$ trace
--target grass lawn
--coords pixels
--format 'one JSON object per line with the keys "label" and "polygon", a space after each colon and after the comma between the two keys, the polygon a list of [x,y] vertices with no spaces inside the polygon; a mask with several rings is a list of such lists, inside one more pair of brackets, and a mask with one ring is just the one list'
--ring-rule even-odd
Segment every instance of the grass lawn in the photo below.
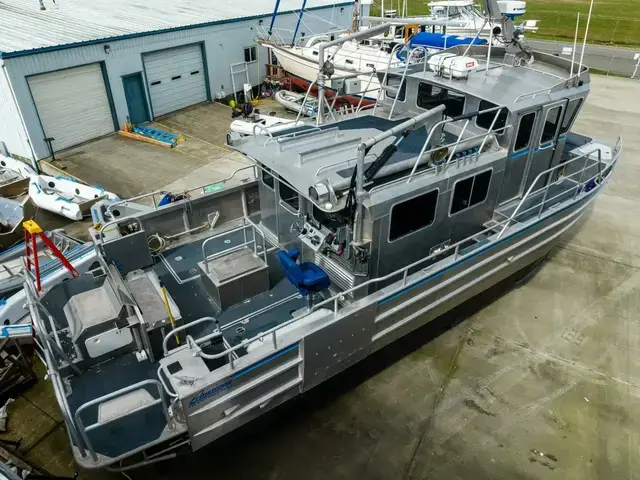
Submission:
{"label": "grass lawn", "polygon": [[[628,46],[640,46],[640,0],[595,0],[588,39],[588,43],[613,44]],[[527,15],[523,18],[540,20],[538,34],[527,34],[533,38],[541,38],[573,41],[575,30],[577,12],[581,13],[581,28],[579,39],[584,32],[589,8],[590,0],[527,0]],[[428,13],[427,0],[408,0],[408,15],[419,15]],[[395,8],[399,10],[398,0],[385,0],[385,9]],[[371,10],[373,15],[379,15],[380,0],[376,0]]]}

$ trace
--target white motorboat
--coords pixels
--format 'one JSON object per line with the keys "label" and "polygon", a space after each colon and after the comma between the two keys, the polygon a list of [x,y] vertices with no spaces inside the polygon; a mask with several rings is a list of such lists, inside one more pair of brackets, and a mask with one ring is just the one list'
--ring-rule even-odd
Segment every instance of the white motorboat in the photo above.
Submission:
{"label": "white motorboat", "polygon": [[[491,30],[495,27],[501,25],[490,21],[486,21],[486,17],[474,0],[437,0],[429,3],[430,13],[430,19],[444,21],[452,25],[445,27],[447,33],[465,36],[473,36],[481,29],[480,36],[489,37]],[[512,20],[526,14],[526,2],[517,0],[497,1],[501,14],[509,16]],[[523,32],[534,32],[538,31],[537,20],[527,20],[514,27]]]}
{"label": "white motorboat", "polygon": [[117,195],[106,191],[98,185],[91,186],[85,185],[66,177],[55,177],[44,175],[33,175],[29,187],[29,195],[37,206],[74,220],[80,220],[90,214],[91,205],[103,199],[118,200]]}

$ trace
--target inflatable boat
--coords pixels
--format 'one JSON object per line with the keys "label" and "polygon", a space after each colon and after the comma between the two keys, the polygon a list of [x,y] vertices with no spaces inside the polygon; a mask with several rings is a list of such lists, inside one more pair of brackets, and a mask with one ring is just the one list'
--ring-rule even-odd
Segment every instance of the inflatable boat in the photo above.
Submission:
{"label": "inflatable boat", "polygon": [[304,102],[305,94],[295,92],[286,90],[278,90],[275,95],[275,100],[287,110],[299,113],[302,109],[302,114],[309,117],[315,117],[318,112],[318,102],[316,98],[309,96],[306,102]]}
{"label": "inflatable boat", "polygon": [[244,135],[253,135],[254,133],[258,135],[264,135],[268,132],[274,133],[283,130],[306,125],[306,123],[302,121],[297,121],[279,117],[260,114],[254,114],[253,118],[243,119],[237,119],[233,121],[230,126],[231,131]]}
{"label": "inflatable boat", "polygon": [[117,200],[118,198],[115,194],[106,191],[98,185],[88,186],[63,176],[55,177],[44,175],[32,176],[29,186],[29,194],[35,204],[39,207],[61,215],[73,220],[80,220],[85,216],[90,215],[91,206],[102,199]]}

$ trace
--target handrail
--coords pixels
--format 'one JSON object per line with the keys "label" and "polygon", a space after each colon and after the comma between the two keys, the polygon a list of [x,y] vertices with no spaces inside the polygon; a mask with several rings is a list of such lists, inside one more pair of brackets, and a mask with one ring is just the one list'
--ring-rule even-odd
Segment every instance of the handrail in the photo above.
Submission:
{"label": "handrail", "polygon": [[[197,320],[190,322],[179,327],[174,328],[167,334],[165,336],[162,343],[164,355],[168,355],[169,351],[167,347],[168,342],[171,337],[175,336],[178,332],[187,330],[192,327],[206,322],[213,322],[218,327],[218,321],[213,317],[207,317],[203,317]],[[212,337],[208,338],[202,337],[203,338],[202,342],[206,341]],[[218,330],[217,333],[216,337],[222,335]]]}
{"label": "handrail", "polygon": [[[266,250],[266,239],[261,229],[252,222],[246,223],[247,218],[243,216],[243,225],[211,236],[204,241],[201,248],[205,270],[208,275],[210,273],[207,260],[216,258],[224,254],[230,253],[238,249],[252,244],[253,248],[254,254],[258,255],[257,249],[256,232],[259,233],[262,238],[262,252],[265,264],[268,264],[268,260]],[[209,256],[206,255],[206,245],[213,240],[239,231],[243,231],[249,228],[253,230],[253,240],[246,241],[242,244],[234,246],[222,251]]]}
{"label": "handrail", "polygon": [[[327,299],[312,306],[308,313],[313,312],[332,303],[334,314],[338,312],[338,307],[340,299],[358,290],[375,283],[383,282],[403,274],[403,281],[400,289],[405,288],[407,284],[409,271],[424,263],[435,259],[445,254],[453,255],[454,262],[460,257],[460,247],[488,233],[495,233],[497,227],[503,225],[511,219],[506,219],[501,222],[491,226],[441,250],[435,252],[413,263],[384,276],[369,280],[350,289],[341,292]],[[256,335],[249,339],[245,339],[236,345],[214,354],[205,354],[197,345],[194,340],[192,344],[188,342],[190,348],[192,347],[196,350],[195,354],[206,359],[218,359],[228,356],[230,367],[234,369],[234,360],[233,355],[236,351],[246,347],[250,344],[263,339],[267,336],[271,336],[274,348],[277,349],[277,339],[276,332],[297,321],[301,317],[297,317]],[[590,152],[566,162],[562,166],[569,164],[582,158],[590,156],[594,152]],[[586,183],[601,176],[600,172],[581,183]],[[619,157],[620,148],[616,147],[617,155],[611,165],[615,165]],[[563,177],[552,184],[556,184],[569,177]],[[582,172],[593,165],[587,167],[585,162],[581,171]],[[249,315],[249,317],[263,313],[259,311]],[[582,187],[580,183],[576,183],[576,189]],[[540,175],[550,173],[546,171]],[[543,190],[539,189],[535,194]]]}
{"label": "handrail", "polygon": [[381,99],[381,95],[384,99],[384,87],[386,86],[390,68],[391,70],[391,62],[395,55],[400,49],[405,46],[402,44],[397,44],[392,48],[386,69],[385,70],[385,74],[381,83],[377,98],[374,106],[373,115],[375,115],[378,104]]}
{"label": "handrail", "polygon": [[[422,158],[425,154],[430,153],[443,147],[437,147],[425,152],[433,135],[437,128],[446,124],[458,121],[464,118],[473,118],[479,116],[477,115],[488,113],[497,110],[490,129],[483,133],[465,139],[466,141],[476,139],[484,136],[485,138],[481,146],[483,148],[489,135],[511,127],[510,125],[494,130],[493,129],[502,109],[507,108],[503,106],[497,106],[485,110],[476,112],[471,117],[469,114],[458,117],[448,118],[441,121],[432,126],[408,178],[406,183],[410,183],[412,178],[418,167]],[[455,143],[457,145],[464,130],[458,136],[458,138]],[[444,146],[446,149],[454,143]]]}
{"label": "handrail", "polygon": [[[388,280],[400,274],[404,274],[404,278],[405,284],[408,275],[408,271],[449,251],[454,250],[454,258],[457,258],[460,246],[471,241],[480,236],[493,231],[498,227],[508,222],[511,219],[507,219],[497,224],[491,226],[464,239],[415,262],[409,265],[381,277],[364,282],[348,290],[339,293],[328,299],[318,303],[312,307],[312,311],[332,302],[336,302],[341,298],[369,285],[375,283]],[[593,154],[593,151],[588,154],[582,155],[560,165],[565,166],[570,163]],[[586,181],[588,182],[602,174],[598,173]],[[618,155],[612,164],[613,166],[617,161],[620,150],[617,150]],[[550,173],[546,171],[539,174],[541,175]],[[589,167],[583,166],[583,171]],[[560,183],[560,179],[553,183]],[[534,193],[537,193],[543,189],[541,189]]]}
{"label": "handrail", "polygon": [[[52,353],[49,349],[46,337],[42,347],[47,373],[52,382],[55,397],[58,404],[61,408],[61,413],[72,441],[78,448],[83,458],[86,454],[84,445],[81,440],[77,427],[73,420],[70,409],[60,377],[56,362],[52,359]],[[44,335],[46,331],[43,327],[40,315],[37,310],[35,303],[37,296],[33,282],[25,271],[24,273],[25,280],[23,284],[25,291],[25,297],[28,311],[36,328],[36,338],[40,334]]]}
{"label": "handrail", "polygon": [[[115,202],[107,206],[107,213],[112,215],[112,209],[118,206],[122,205],[149,197],[153,197],[154,210],[160,208],[156,205],[155,196],[167,192],[166,190],[160,189],[116,202]],[[205,184],[185,190],[183,193],[188,193],[200,190],[204,191],[208,187],[219,184],[223,184],[232,179],[238,172],[250,169],[255,169],[255,165],[247,165],[249,166],[242,167],[235,170],[227,177],[221,180]]]}
{"label": "handrail", "polygon": [[[114,421],[118,418],[123,418],[156,405],[162,404],[163,412],[167,421],[167,425],[170,430],[174,428],[173,423],[164,398],[162,385],[158,380],[150,379],[145,380],[94,399],[82,404],[76,411],[74,417],[79,428],[80,433],[94,462],[98,463],[99,459],[86,433]],[[121,396],[125,394],[139,389],[148,385],[154,385],[158,390],[159,398],[148,404],[137,408],[121,416],[110,419],[104,422],[97,422],[89,426],[85,427],[82,421],[81,413],[88,408]]]}
{"label": "handrail", "polygon": [[[422,50],[424,53],[424,58],[428,57],[428,52],[426,46],[418,46],[417,48],[411,49],[407,53],[407,57],[405,63],[403,74],[401,78],[400,83],[393,102],[391,109],[389,113],[388,119],[391,119],[396,105],[402,89],[403,84],[406,80],[408,69],[411,63],[411,59],[417,51]],[[381,86],[381,91],[387,86],[385,81],[385,86]],[[425,71],[427,63],[426,59],[424,62],[425,66]],[[386,96],[386,90],[385,93]]]}
{"label": "handrail", "polygon": [[[601,148],[597,148],[589,153],[574,158],[566,162],[561,163],[538,174],[517,206],[512,214],[506,222],[497,239],[500,239],[503,234],[517,215],[524,202],[530,195],[533,188],[541,178],[558,169],[566,167],[569,164],[579,159],[585,158],[585,163],[581,172],[583,172],[586,168],[586,164],[590,156],[597,152],[598,156],[598,165],[602,164],[602,156]],[[581,184],[582,176],[578,183]],[[550,184],[547,186],[547,190]]]}

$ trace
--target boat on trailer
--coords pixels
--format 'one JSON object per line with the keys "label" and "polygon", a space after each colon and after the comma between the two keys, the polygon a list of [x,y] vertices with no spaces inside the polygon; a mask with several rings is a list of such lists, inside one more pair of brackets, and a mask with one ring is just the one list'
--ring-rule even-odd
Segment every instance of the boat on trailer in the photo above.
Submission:
{"label": "boat on trailer", "polygon": [[[25,278],[26,301],[69,435],[74,458],[84,468],[132,468],[173,458],[179,453],[199,449],[326,380],[506,278],[539,262],[580,218],[611,178],[622,148],[571,131],[589,90],[589,68],[549,54],[535,53],[534,63],[515,41],[504,47],[451,48],[439,59],[376,73],[385,93],[373,107],[325,123],[320,108],[319,125],[235,138],[230,146],[251,160],[255,179],[209,191],[147,211],[132,209],[132,215],[116,217],[92,231],[101,270],[70,279],[38,295],[29,276]],[[477,67],[464,71],[467,60],[465,54]]]}

